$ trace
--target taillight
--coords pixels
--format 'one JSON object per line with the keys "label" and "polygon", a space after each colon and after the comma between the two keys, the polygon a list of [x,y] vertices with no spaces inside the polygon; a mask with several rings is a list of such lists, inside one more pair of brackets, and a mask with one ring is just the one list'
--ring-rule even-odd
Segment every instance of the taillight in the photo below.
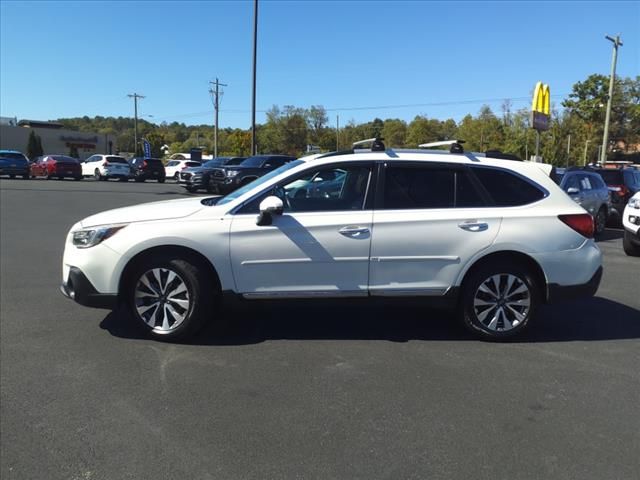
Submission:
{"label": "taillight", "polygon": [[148,163],[145,159],[143,162],[143,167],[147,167]]}
{"label": "taillight", "polygon": [[623,184],[624,185],[612,185],[608,187],[610,191],[614,194],[616,194],[621,197],[625,197],[629,192],[629,190],[627,186]]}
{"label": "taillight", "polygon": [[564,223],[580,234],[587,238],[593,238],[594,234],[594,222],[593,217],[589,214],[586,213],[582,214],[576,214],[558,215],[558,218]]}
{"label": "taillight", "polygon": [[105,162],[101,165],[104,167],[110,166],[108,165],[110,164],[106,161],[103,161]]}

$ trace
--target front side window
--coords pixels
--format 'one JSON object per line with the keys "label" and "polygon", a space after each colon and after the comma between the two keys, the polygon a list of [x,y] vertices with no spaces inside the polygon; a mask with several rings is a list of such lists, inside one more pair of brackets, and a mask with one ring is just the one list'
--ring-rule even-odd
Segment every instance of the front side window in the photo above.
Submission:
{"label": "front side window", "polygon": [[497,168],[485,167],[471,167],[474,174],[482,184],[491,197],[492,201],[492,206],[519,206],[533,203],[545,197],[545,192],[525,179],[512,172]]}
{"label": "front side window", "polygon": [[243,207],[238,213],[259,213],[259,203],[268,196],[275,195],[282,199],[285,212],[317,212],[363,210],[364,208],[371,175],[371,167],[367,165],[357,166],[344,166],[320,167],[316,169],[309,170],[292,180],[285,181],[259,196]]}
{"label": "front side window", "polygon": [[465,170],[447,167],[419,166],[390,166],[386,168],[383,209],[426,209],[483,207],[486,203]]}

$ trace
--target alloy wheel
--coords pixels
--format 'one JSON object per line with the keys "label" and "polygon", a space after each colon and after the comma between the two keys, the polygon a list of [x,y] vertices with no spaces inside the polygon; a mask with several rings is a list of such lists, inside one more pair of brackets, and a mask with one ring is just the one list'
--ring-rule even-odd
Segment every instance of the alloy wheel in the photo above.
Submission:
{"label": "alloy wheel", "polygon": [[478,320],[486,329],[496,332],[508,331],[519,326],[526,320],[531,308],[531,292],[525,282],[517,276],[505,273],[493,275],[480,283],[474,295],[473,302],[474,312]]}
{"label": "alloy wheel", "polygon": [[145,272],[139,279],[135,287],[134,304],[138,316],[157,334],[169,333],[177,329],[183,322],[189,313],[190,299],[188,288],[182,277],[175,272],[167,268],[154,268]]}

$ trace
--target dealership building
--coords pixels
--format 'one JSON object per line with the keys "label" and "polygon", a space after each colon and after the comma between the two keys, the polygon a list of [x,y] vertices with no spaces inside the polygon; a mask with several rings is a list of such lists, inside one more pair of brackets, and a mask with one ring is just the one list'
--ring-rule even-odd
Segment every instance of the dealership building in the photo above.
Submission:
{"label": "dealership building", "polygon": [[40,138],[44,154],[56,154],[69,155],[75,146],[79,159],[83,160],[95,154],[112,154],[116,152],[115,138],[111,135],[64,129],[63,125],[57,122],[24,120],[17,121],[12,118],[3,117],[0,123],[0,149],[17,150],[26,154],[29,135],[32,131]]}

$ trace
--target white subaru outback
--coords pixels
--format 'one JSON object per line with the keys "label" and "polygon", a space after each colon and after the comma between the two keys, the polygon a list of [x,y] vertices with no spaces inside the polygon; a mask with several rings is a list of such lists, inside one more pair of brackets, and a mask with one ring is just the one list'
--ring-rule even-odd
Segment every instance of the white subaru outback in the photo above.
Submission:
{"label": "white subaru outback", "polygon": [[467,327],[484,339],[505,339],[523,331],[534,318],[538,305],[563,298],[595,295],[602,275],[601,253],[593,238],[593,218],[557,186],[540,164],[492,158],[479,154],[439,151],[385,149],[377,140],[370,151],[354,150],[314,156],[293,161],[222,198],[193,198],[158,202],[102,212],[74,224],[67,237],[63,261],[62,292],[82,305],[107,308],[123,303],[135,319],[155,338],[173,339],[194,333],[207,321],[216,321],[214,306],[230,293],[252,300],[331,297],[417,297],[445,299],[455,306]]}

